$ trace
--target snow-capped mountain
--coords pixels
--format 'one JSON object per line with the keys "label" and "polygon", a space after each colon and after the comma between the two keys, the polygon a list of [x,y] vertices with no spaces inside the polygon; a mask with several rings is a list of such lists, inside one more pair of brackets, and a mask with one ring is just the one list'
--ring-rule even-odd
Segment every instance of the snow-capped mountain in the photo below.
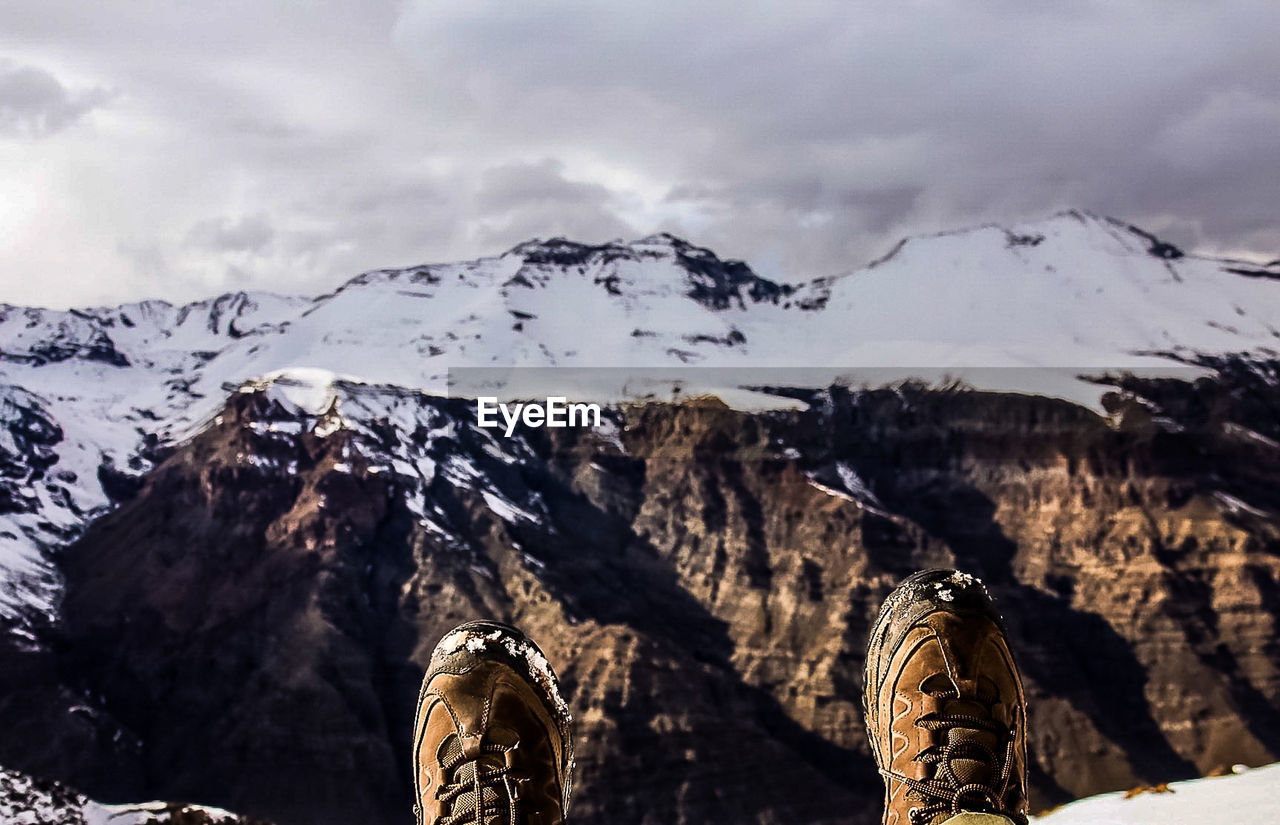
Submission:
{"label": "snow-capped mountain", "polygon": [[[1039,223],[911,239],[871,266],[834,278],[784,284],[667,235],[599,246],[539,240],[477,262],[369,272],[318,298],[235,294],[178,308],[158,301],[76,311],[0,308],[0,730],[0,765],[68,783],[99,800],[189,799],[291,825],[407,822],[406,739],[423,664],[437,638],[460,620],[486,614],[527,628],[555,661],[581,729],[580,821],[682,819],[704,822],[871,822],[878,790],[856,708],[865,624],[894,582],[919,566],[957,566],[983,576],[1004,607],[1031,697],[1037,810],[1091,794],[1280,760],[1275,616],[1280,592],[1280,431],[1276,428],[1280,267],[1194,257],[1116,221],[1070,212]],[[589,430],[485,430],[465,394],[486,388],[620,401],[676,395],[687,404],[616,404]],[[759,771],[788,765],[788,782],[762,787]],[[1123,373],[1144,368],[1179,377],[1190,366],[1195,382]],[[945,377],[1019,393],[965,392]]]}
{"label": "snow-capped mountain", "polygon": [[[20,604],[49,611],[56,585],[41,552],[64,543],[109,502],[111,485],[125,484],[149,465],[149,451],[195,432],[220,409],[228,393],[248,380],[279,379],[284,393],[332,401],[334,381],[442,394],[452,367],[731,367],[746,385],[761,367],[798,368],[757,383],[819,383],[864,369],[863,380],[922,373],[958,375],[991,388],[1047,392],[1087,399],[1098,393],[1058,374],[1002,367],[1172,368],[1206,355],[1236,353],[1267,358],[1280,349],[1280,266],[1190,256],[1142,231],[1111,219],[1071,211],[1040,222],[1007,228],[993,226],[906,240],[863,270],[804,283],[779,283],[668,234],[594,247],[559,239],[524,243],[499,256],[470,262],[367,272],[328,294],[312,297],[236,293],[180,307],[157,301],[62,311],[2,305],[0,314],[0,615],[12,615]],[[582,393],[617,398],[630,392],[623,370]],[[727,397],[731,394],[722,375],[705,380]]]}

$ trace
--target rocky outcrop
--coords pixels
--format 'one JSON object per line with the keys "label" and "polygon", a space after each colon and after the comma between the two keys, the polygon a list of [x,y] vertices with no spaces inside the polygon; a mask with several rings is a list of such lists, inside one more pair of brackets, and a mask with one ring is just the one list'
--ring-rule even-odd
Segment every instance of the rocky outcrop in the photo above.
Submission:
{"label": "rocky outcrop", "polygon": [[100,805],[57,783],[40,780],[14,772],[0,769],[0,821],[25,825],[95,825],[106,821],[116,825],[268,825],[263,822],[240,817],[225,811],[180,804],[154,803],[114,806]]}
{"label": "rocky outcrop", "polygon": [[[1280,394],[1272,365],[1222,363],[1219,378],[1196,382],[1115,380],[1105,416],[1053,398],[904,385],[888,390],[802,392],[808,410],[749,415],[710,401],[617,408],[599,431],[525,431],[509,441],[476,429],[466,404],[425,396],[406,398],[421,426],[375,417],[361,425],[281,410],[266,392],[242,391],[207,429],[157,462],[139,490],[95,522],[61,558],[66,590],[60,620],[27,652],[26,689],[0,684],[0,729],[27,718],[21,738],[0,741],[0,761],[69,780],[98,798],[189,798],[290,824],[409,823],[408,738],[418,679],[436,640],[455,623],[481,614],[517,623],[537,638],[565,682],[580,739],[575,820],[583,822],[876,822],[879,785],[863,734],[859,700],[864,638],[879,603],[899,578],[920,567],[952,564],[982,575],[999,601],[1028,684],[1036,804],[1208,772],[1220,765],[1280,760]],[[41,740],[41,731],[93,747],[93,760]]]}
{"label": "rocky outcrop", "polygon": [[594,271],[594,283],[604,286],[611,294],[620,295],[620,277],[612,265],[619,261],[632,262],[669,259],[684,273],[688,297],[712,310],[723,310],[731,307],[744,308],[750,303],[777,303],[797,290],[796,285],[778,283],[758,275],[743,261],[721,259],[714,252],[667,233],[659,233],[629,244],[615,242],[599,245],[584,244],[560,238],[525,242],[512,249],[508,254],[520,256],[526,265],[509,283],[530,287],[533,282],[564,274],[565,270]]}

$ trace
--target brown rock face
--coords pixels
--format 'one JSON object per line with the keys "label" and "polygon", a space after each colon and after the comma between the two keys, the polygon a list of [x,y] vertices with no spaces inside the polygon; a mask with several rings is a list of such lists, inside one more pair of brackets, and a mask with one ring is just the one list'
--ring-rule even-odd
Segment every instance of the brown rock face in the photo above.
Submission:
{"label": "brown rock face", "polygon": [[[457,401],[411,399],[454,428],[441,437],[388,424],[287,435],[264,425],[281,417],[259,394],[236,395],[220,422],[166,458],[136,495],[99,520],[65,556],[66,595],[51,657],[62,693],[84,697],[93,718],[63,730],[127,755],[107,770],[46,747],[0,746],[0,760],[78,782],[86,792],[200,800],[289,825],[409,822],[408,737],[418,678],[436,640],[457,622],[484,615],[516,623],[537,639],[561,674],[576,717],[579,763],[573,820],[610,823],[876,822],[879,785],[864,737],[859,700],[864,638],[882,597],[911,570],[952,564],[985,577],[1008,623],[1031,703],[1030,746],[1037,803],[1207,772],[1221,764],[1280,760],[1280,396],[1273,372],[1226,368],[1219,381],[1122,383],[1106,419],[1069,403],[1027,396],[919,389],[811,393],[808,411],[751,416],[711,404],[636,407],[613,412],[617,437],[571,431],[525,431],[515,443],[472,429],[473,413]],[[435,470],[416,476],[385,457],[411,440]],[[0,725],[19,711],[0,704]]]}

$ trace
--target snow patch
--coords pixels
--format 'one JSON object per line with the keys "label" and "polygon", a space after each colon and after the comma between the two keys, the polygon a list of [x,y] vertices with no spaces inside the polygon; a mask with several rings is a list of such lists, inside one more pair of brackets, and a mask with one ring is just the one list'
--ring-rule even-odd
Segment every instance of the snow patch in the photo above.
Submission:
{"label": "snow patch", "polygon": [[558,711],[569,722],[572,718],[568,706],[560,691],[559,684],[547,660],[535,646],[521,639],[499,630],[482,631],[464,627],[453,631],[442,639],[435,652],[434,658],[442,658],[455,653],[464,648],[472,653],[480,653],[492,644],[497,644],[511,656],[524,661],[537,682],[548,694]]}
{"label": "snow patch", "polygon": [[339,379],[338,375],[326,369],[293,367],[273,371],[245,383],[247,388],[265,393],[292,411],[315,416],[321,415],[333,407],[339,399],[335,385]]}
{"label": "snow patch", "polygon": [[1123,792],[1106,794],[1071,803],[1034,821],[1048,825],[1241,825],[1245,823],[1280,823],[1280,763],[1232,775],[1169,783],[1170,793],[1143,793],[1126,800]]}
{"label": "snow patch", "polygon": [[0,822],[16,825],[149,825],[172,822],[171,815],[202,813],[215,825],[235,825],[243,820],[223,809],[200,806],[177,806],[156,802],[116,805],[106,805],[95,802],[56,783],[41,781],[17,772],[0,769]]}
{"label": "snow patch", "polygon": [[489,509],[500,518],[508,522],[522,521],[537,524],[540,520],[538,515],[522,508],[495,492],[487,490],[481,490],[481,494]]}

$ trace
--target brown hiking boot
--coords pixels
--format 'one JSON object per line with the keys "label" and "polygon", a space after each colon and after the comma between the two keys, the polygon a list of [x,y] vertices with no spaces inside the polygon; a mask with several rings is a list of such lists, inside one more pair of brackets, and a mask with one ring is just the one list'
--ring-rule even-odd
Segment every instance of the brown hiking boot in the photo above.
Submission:
{"label": "brown hiking boot", "polygon": [[864,684],[864,710],[870,744],[886,786],[884,825],[939,825],[962,813],[956,822],[1027,823],[1025,719],[1026,705],[1021,681],[998,616],[982,583],[971,575],[949,570],[930,570],[909,577],[886,599],[869,639]]}
{"label": "brown hiking boot", "polygon": [[540,649],[519,630],[496,622],[482,621],[465,623],[444,636],[434,652],[420,692],[414,736],[415,811],[418,825],[558,825],[566,819],[571,793],[572,750],[570,716],[554,674]]}

